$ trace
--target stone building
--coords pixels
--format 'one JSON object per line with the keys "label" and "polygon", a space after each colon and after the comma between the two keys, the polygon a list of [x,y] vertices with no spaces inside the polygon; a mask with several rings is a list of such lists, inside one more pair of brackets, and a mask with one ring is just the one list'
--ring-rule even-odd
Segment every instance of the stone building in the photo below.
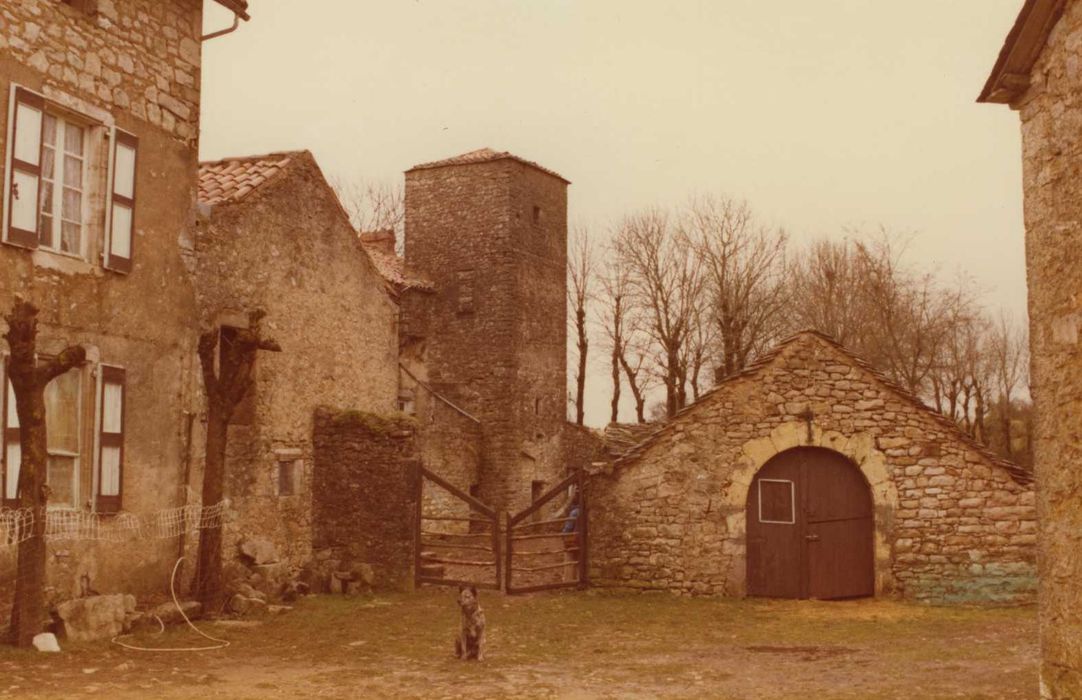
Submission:
{"label": "stone building", "polygon": [[[284,562],[303,563],[311,554],[312,535],[313,417],[317,406],[385,414],[395,411],[398,394],[398,363],[397,304],[311,154],[307,151],[223,160],[201,164],[199,179],[200,213],[191,263],[202,327],[224,327],[222,343],[229,328],[246,327],[249,310],[265,310],[265,332],[282,346],[282,353],[260,353],[254,372],[255,386],[234,416],[229,433],[226,492],[236,513],[226,529],[225,552],[235,551],[231,544],[252,536],[272,542]],[[191,484],[197,491],[202,478],[196,473]]]}
{"label": "stone building", "polygon": [[[0,4],[0,90],[8,104],[0,113],[4,177],[0,272],[0,304],[6,311],[18,293],[40,307],[39,349],[47,354],[75,342],[87,346],[89,363],[54,381],[47,390],[49,441],[48,478],[53,509],[76,513],[152,512],[182,504],[185,468],[191,461],[193,419],[203,402],[193,365],[197,314],[194,294],[181,257],[191,242],[189,222],[194,218],[200,98],[202,0],[21,0]],[[142,539],[121,544],[49,542],[49,583],[61,598],[78,593],[81,579],[136,593],[165,590],[178,545],[174,539]],[[20,449],[11,391],[4,391],[3,497],[9,506],[15,496]],[[10,593],[12,547],[0,551],[0,598]],[[246,12],[244,0],[217,0],[241,16]]]}
{"label": "stone building", "polygon": [[1036,414],[1034,456],[1040,518],[1042,698],[1082,698],[1082,508],[1082,446],[1076,438],[1082,429],[1082,347],[1079,342],[1082,317],[1082,180],[1078,175],[1082,165],[1082,3],[1077,0],[1026,0],[1009,34],[978,101],[1007,104],[1020,115],[1023,146],[1023,177],[1031,357],[1031,388]]}
{"label": "stone building", "polygon": [[824,335],[806,331],[786,341],[744,371],[725,380],[642,441],[597,471],[590,479],[590,575],[593,585],[672,590],[681,593],[833,598],[886,594],[938,602],[1013,601],[1030,599],[1036,586],[1034,493],[1028,473],[974,443],[954,425]]}
{"label": "stone building", "polygon": [[566,420],[566,300],[567,180],[541,166],[508,153],[482,149],[444,160],[415,166],[406,172],[405,198],[406,266],[433,283],[436,294],[411,293],[402,298],[403,358],[412,371],[445,404],[476,420],[481,439],[479,473],[469,487],[484,501],[501,509],[518,510],[565,475],[563,431]]}

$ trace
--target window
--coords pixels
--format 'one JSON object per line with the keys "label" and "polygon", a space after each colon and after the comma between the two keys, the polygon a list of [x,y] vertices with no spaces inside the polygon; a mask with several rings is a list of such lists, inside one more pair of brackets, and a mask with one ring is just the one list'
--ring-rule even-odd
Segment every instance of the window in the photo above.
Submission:
{"label": "window", "polygon": [[39,247],[79,256],[84,256],[84,190],[86,178],[87,142],[86,128],[62,117],[46,112],[44,116],[41,159],[40,214],[38,221]]}
{"label": "window", "polygon": [[794,483],[788,480],[768,479],[760,479],[758,483],[759,497],[759,521],[763,523],[784,524],[795,524],[795,494]]}
{"label": "window", "polygon": [[541,208],[535,205],[532,209],[532,221],[534,225],[539,225],[541,221]]}
{"label": "window", "polygon": [[108,366],[101,366],[101,401],[99,417],[100,423],[96,508],[99,513],[115,513],[121,511],[122,503],[124,452],[126,373],[124,369]]}
{"label": "window", "polygon": [[2,498],[2,504],[9,507],[17,507],[19,467],[21,460],[21,449],[18,419],[13,388],[6,375],[6,362],[4,366],[3,383],[6,389],[3,393],[3,463]]}
{"label": "window", "polygon": [[278,467],[278,495],[281,497],[294,495],[297,491],[297,478],[300,472],[300,459],[282,459],[280,458],[277,463]]}
{"label": "window", "polygon": [[458,313],[468,313],[473,311],[474,307],[474,282],[472,270],[461,270],[457,272],[458,308]]}
{"label": "window", "polygon": [[80,456],[80,434],[81,370],[76,368],[52,380],[45,388],[44,394],[46,415],[47,447],[48,452],[46,482],[50,489],[49,506],[73,508],[78,505],[78,483]]}
{"label": "window", "polygon": [[[13,85],[8,126],[8,149],[5,172],[3,240],[7,244],[29,249],[41,249],[90,260],[101,254],[105,268],[122,273],[131,272],[136,211],[137,138],[115,128],[110,128],[25,88]],[[103,145],[107,142],[112,145],[107,152]]]}

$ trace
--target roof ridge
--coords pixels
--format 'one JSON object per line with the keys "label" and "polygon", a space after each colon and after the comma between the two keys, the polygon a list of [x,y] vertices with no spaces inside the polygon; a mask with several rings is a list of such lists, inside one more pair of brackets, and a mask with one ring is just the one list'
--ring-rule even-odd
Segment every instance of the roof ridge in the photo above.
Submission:
{"label": "roof ridge", "polygon": [[311,152],[307,149],[298,149],[300,150],[278,151],[255,155],[223,157],[215,160],[199,161],[199,168],[206,167],[233,162],[245,162],[263,160],[274,158],[289,157],[299,156]]}
{"label": "roof ridge", "polygon": [[439,160],[417,164],[406,170],[407,173],[418,170],[432,169],[462,165],[476,164],[508,159],[513,160],[557,178],[570,185],[570,181],[558,173],[535,162],[514,154],[509,151],[497,151],[488,146],[484,147]]}
{"label": "roof ridge", "polygon": [[814,337],[844,355],[891,391],[934,419],[946,429],[951,430],[961,442],[995,464],[1005,469],[1017,483],[1025,485],[1034,482],[1033,474],[1022,466],[1001,457],[968,435],[952,420],[928,405],[916,395],[887,377],[884,373],[828,334],[817,329],[807,328],[796,332],[778,342],[774,347],[741,370],[727,376],[693,402],[681,409],[654,432],[613,460],[615,466],[639,456],[660,436],[671,429],[676,419],[701,405],[709,398],[733,381],[752,375],[773,363],[783,351],[801,338]]}

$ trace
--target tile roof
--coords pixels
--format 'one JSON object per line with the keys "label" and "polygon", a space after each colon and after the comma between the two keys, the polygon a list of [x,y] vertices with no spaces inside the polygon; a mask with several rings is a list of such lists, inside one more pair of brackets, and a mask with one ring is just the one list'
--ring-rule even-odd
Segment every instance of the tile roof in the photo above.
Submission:
{"label": "tile roof", "polygon": [[681,416],[700,407],[729,383],[737,379],[753,375],[771,365],[786,348],[804,339],[815,338],[831,347],[846,357],[855,365],[866,371],[887,388],[939,423],[944,429],[954,434],[955,438],[993,463],[1007,471],[1017,484],[1027,485],[1033,483],[1034,479],[1032,472],[1017,464],[1002,458],[967,434],[951,419],[928,406],[916,395],[894,382],[879,370],[828,335],[816,330],[809,329],[798,332],[783,340],[779,344],[742,370],[726,377],[692,404],[680,410],[675,417],[661,424],[654,424],[655,430],[614,460],[616,465],[632,461],[639,456],[662,435],[668,432]]}
{"label": "tile roof", "polygon": [[622,455],[646,439],[662,426],[657,423],[610,423],[604,428],[602,436],[605,452],[611,457],[615,458]]}
{"label": "tile roof", "polygon": [[236,14],[244,20],[249,20],[250,18],[247,11],[248,9],[248,0],[215,0],[220,4]]}
{"label": "tile roof", "polygon": [[499,160],[508,159],[516,161],[562,180],[569,185],[569,180],[555,172],[542,166],[535,162],[527,160],[506,151],[500,152],[486,147],[445,159],[416,165],[405,172],[451,166],[490,162]]}
{"label": "tile roof", "polygon": [[306,152],[300,151],[236,158],[229,158],[217,161],[201,163],[199,170],[199,202],[210,205],[238,202],[285,170],[294,158]]}
{"label": "tile roof", "polygon": [[418,289],[426,291],[434,291],[434,284],[406,268],[404,259],[395,252],[395,235],[392,229],[386,231],[360,232],[361,243],[376,269],[383,278],[393,296],[397,296],[408,289]]}

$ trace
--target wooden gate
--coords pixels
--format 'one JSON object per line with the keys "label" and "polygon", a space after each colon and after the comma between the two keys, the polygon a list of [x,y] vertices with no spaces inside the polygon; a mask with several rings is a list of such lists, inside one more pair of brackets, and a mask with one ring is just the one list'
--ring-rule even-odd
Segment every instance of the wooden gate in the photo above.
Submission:
{"label": "wooden gate", "polygon": [[582,470],[577,471],[537,498],[531,506],[515,515],[508,514],[506,524],[507,543],[506,548],[507,593],[511,594],[565,588],[582,587],[587,584],[587,534],[588,512]]}
{"label": "wooden gate", "polygon": [[843,455],[823,448],[801,447],[778,454],[762,467],[751,484],[746,507],[747,527],[747,595],[786,598],[840,599],[874,595],[874,521],[871,491],[861,471]]}
{"label": "wooden gate", "polygon": [[415,581],[418,586],[424,584],[447,585],[471,585],[481,588],[500,590],[501,586],[501,561],[497,514],[494,509],[457,488],[433,472],[421,466],[418,484],[415,561]]}

